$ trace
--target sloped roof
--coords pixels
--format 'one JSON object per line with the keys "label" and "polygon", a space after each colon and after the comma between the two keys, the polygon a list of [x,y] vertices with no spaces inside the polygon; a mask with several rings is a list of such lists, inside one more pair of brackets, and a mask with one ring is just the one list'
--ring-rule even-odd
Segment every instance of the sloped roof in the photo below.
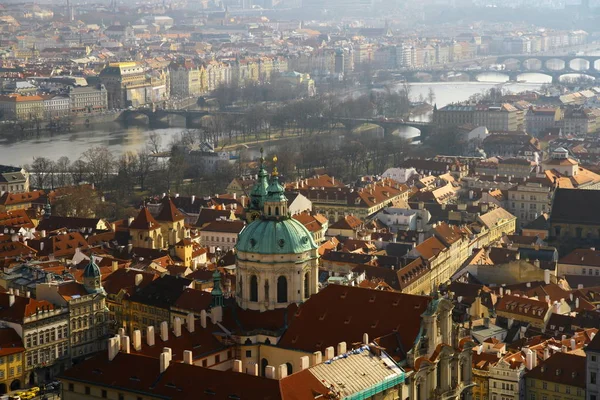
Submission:
{"label": "sloped roof", "polygon": [[161,221],[174,222],[181,221],[185,219],[184,215],[180,212],[171,200],[170,197],[165,197],[162,203],[162,207],[156,219],[157,221]]}
{"label": "sloped roof", "polygon": [[159,229],[160,226],[154,218],[146,207],[143,207],[138,214],[138,215],[133,221],[129,227],[130,229],[147,230],[152,230]]}

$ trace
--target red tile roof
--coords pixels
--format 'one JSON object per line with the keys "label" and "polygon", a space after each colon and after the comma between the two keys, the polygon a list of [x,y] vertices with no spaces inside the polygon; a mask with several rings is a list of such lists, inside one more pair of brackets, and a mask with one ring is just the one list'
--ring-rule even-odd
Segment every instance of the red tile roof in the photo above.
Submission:
{"label": "red tile roof", "polygon": [[361,342],[364,332],[375,338],[396,332],[400,333],[403,348],[407,351],[412,347],[420,329],[421,317],[431,299],[425,296],[416,296],[394,292],[382,291],[339,285],[330,285],[311,297],[300,306],[288,328],[278,344],[281,347],[301,350],[309,352],[322,351],[341,342],[352,343]]}
{"label": "red tile roof", "polygon": [[185,219],[184,215],[178,210],[169,197],[165,197],[162,207],[156,219],[158,221],[163,221],[174,222],[181,221]]}
{"label": "red tile roof", "polygon": [[13,328],[5,327],[0,329],[0,357],[12,354],[24,352],[25,350],[23,342],[21,338],[17,332]]}
{"label": "red tile roof", "polygon": [[153,230],[158,229],[161,227],[152,216],[146,207],[143,207],[140,211],[137,217],[134,219],[129,227],[130,229],[147,230]]}

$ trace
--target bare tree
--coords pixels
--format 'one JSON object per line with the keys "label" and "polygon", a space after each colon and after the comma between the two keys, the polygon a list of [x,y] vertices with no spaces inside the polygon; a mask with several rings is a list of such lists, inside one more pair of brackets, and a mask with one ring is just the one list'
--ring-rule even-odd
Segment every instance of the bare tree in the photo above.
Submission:
{"label": "bare tree", "polygon": [[148,140],[148,141],[146,146],[149,151],[153,153],[160,153],[162,150],[162,138],[157,132],[153,131],[149,133]]}
{"label": "bare tree", "polygon": [[111,174],[114,169],[114,157],[107,147],[98,146],[89,149],[82,154],[82,159],[86,162],[88,175],[90,182],[101,187],[107,183]]}

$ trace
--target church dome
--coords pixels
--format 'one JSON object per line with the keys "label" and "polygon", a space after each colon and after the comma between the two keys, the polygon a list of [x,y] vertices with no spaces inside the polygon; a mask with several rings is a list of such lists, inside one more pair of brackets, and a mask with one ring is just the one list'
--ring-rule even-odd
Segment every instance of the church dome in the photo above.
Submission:
{"label": "church dome", "polygon": [[236,246],[238,253],[243,252],[266,255],[281,254],[297,254],[316,249],[318,248],[310,232],[299,222],[291,218],[287,218],[279,220],[261,219],[253,222],[247,226],[240,232]]}

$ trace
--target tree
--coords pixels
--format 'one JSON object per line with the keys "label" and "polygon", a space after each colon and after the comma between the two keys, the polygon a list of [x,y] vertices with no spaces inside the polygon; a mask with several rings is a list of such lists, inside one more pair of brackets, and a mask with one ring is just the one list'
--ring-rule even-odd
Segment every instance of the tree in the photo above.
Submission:
{"label": "tree", "polygon": [[60,189],[56,194],[55,199],[52,205],[52,211],[53,215],[68,217],[93,218],[101,215],[104,216],[104,207],[102,195],[89,185],[80,185],[78,186],[72,186]]}
{"label": "tree", "polygon": [[24,167],[31,173],[32,179],[32,186],[36,188],[42,189],[47,188],[52,188],[52,184],[54,169],[55,166],[53,161],[45,157],[35,157],[31,165]]}
{"label": "tree", "polygon": [[429,105],[433,105],[435,103],[436,97],[434,90],[430,86],[427,97],[428,103]]}
{"label": "tree", "polygon": [[146,147],[152,153],[160,153],[162,150],[162,138],[157,132],[153,131],[149,133],[148,140]]}
{"label": "tree", "polygon": [[69,158],[65,156],[58,158],[55,164],[55,182],[57,187],[63,187],[71,184],[70,173],[71,162]]}
{"label": "tree", "polygon": [[105,186],[108,182],[111,174],[114,170],[114,157],[107,147],[99,146],[88,149],[82,154],[81,158],[85,161],[87,169],[87,175],[90,182],[99,187]]}

